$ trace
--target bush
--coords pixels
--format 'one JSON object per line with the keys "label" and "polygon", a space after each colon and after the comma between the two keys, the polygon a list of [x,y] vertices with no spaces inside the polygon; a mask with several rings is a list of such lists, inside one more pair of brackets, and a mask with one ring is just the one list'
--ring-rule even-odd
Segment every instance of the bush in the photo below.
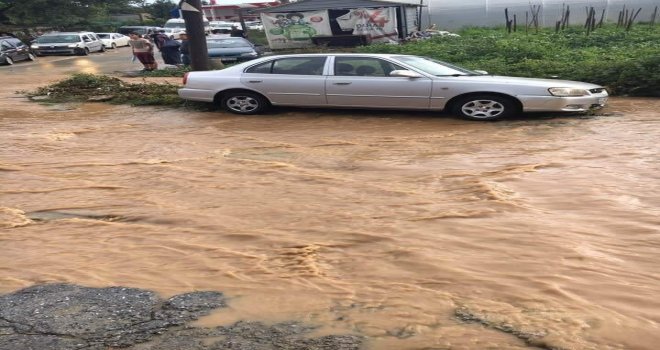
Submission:
{"label": "bush", "polygon": [[467,28],[459,31],[460,37],[434,37],[428,40],[407,43],[400,45],[372,45],[359,48],[361,52],[396,53],[426,56],[464,66],[468,68],[485,70],[492,74],[528,77],[557,78],[590,82],[606,86],[613,95],[660,96],[660,44],[660,27],[637,24],[629,32],[611,25],[599,28],[588,37],[582,27],[573,27],[556,34],[553,29],[542,29],[537,33],[520,31],[508,34],[504,28]]}

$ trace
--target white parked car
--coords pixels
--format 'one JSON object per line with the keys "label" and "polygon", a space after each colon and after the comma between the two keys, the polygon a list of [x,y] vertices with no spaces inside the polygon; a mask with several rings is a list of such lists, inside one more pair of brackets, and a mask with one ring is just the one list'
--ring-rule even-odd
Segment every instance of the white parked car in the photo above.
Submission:
{"label": "white parked car", "polygon": [[180,38],[181,33],[185,33],[185,28],[179,28],[174,27],[170,28],[164,28],[160,30],[165,32],[163,33],[168,36],[171,39],[175,40],[179,40]]}
{"label": "white parked car", "polygon": [[269,56],[236,65],[222,70],[188,72],[184,78],[184,87],[178,90],[179,96],[188,100],[212,102],[231,112],[239,114],[258,114],[271,105],[318,107],[445,110],[462,117],[475,120],[494,120],[513,116],[522,112],[583,112],[603,107],[607,103],[608,93],[604,87],[584,82],[489,75],[481,71],[473,71],[425,57],[395,54],[353,54],[327,53]]}
{"label": "white parked car", "polygon": [[101,40],[97,37],[95,33],[89,32],[51,32],[38,37],[31,45],[31,49],[36,56],[65,54],[72,55],[87,55],[91,52],[105,52],[106,47]]}
{"label": "white parked car", "polygon": [[129,37],[119,33],[96,33],[106,47],[107,48],[114,49],[121,46],[129,46],[128,42],[130,39]]}
{"label": "white parked car", "polygon": [[260,21],[245,21],[245,23],[248,29],[253,30],[257,30],[262,31],[264,30],[263,23]]}

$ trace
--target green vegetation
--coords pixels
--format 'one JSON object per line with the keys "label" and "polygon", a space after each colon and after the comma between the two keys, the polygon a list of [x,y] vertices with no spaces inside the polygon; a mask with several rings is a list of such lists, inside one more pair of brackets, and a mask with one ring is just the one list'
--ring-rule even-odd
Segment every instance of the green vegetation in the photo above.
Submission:
{"label": "green vegetation", "polygon": [[541,29],[538,33],[519,31],[508,35],[505,28],[468,28],[458,32],[460,37],[435,37],[428,40],[412,42],[401,45],[372,45],[359,48],[359,52],[396,53],[422,55],[457,64],[468,68],[485,70],[492,74],[531,77],[557,78],[590,82],[606,86],[613,95],[660,96],[660,26],[637,24],[628,32],[610,25],[599,29],[587,36],[583,27],[573,27],[555,34],[554,29]]}
{"label": "green vegetation", "polygon": [[102,101],[110,103],[140,105],[160,105],[178,107],[192,104],[179,98],[177,91],[179,86],[167,83],[128,83],[116,78],[103,75],[83,74],[76,74],[69,78],[51,85],[27,93],[26,95],[34,100],[57,103],[70,102]]}

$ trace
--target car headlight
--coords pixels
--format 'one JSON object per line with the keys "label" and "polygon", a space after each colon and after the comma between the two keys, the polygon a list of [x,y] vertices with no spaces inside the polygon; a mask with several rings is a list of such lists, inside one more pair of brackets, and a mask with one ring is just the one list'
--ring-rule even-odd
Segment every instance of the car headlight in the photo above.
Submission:
{"label": "car headlight", "polygon": [[76,44],[71,44],[67,46],[70,48],[75,48],[79,46]]}
{"label": "car headlight", "polygon": [[243,53],[239,56],[244,57],[253,57],[259,55],[255,52],[246,52],[248,53]]}
{"label": "car headlight", "polygon": [[39,46],[35,44],[34,44],[30,46],[32,50],[33,49],[39,49]]}
{"label": "car headlight", "polygon": [[585,96],[589,95],[589,92],[585,89],[573,88],[563,87],[560,87],[556,88],[552,88],[548,89],[549,93],[554,96],[568,97]]}

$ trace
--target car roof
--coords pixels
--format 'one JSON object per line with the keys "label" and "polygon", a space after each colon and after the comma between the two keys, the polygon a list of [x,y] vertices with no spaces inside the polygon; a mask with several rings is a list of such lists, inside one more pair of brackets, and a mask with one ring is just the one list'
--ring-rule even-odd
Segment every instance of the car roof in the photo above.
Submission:
{"label": "car roof", "polygon": [[356,56],[371,57],[388,58],[402,56],[410,56],[412,55],[398,54],[390,54],[368,53],[305,53],[303,54],[288,54],[268,56],[266,57],[270,58],[274,58],[303,57],[326,56],[347,56],[354,57]]}
{"label": "car roof", "polygon": [[85,31],[83,32],[53,32],[44,34],[41,36],[45,36],[62,35],[69,35],[84,34],[88,34],[92,33],[93,35],[93,32]]}

